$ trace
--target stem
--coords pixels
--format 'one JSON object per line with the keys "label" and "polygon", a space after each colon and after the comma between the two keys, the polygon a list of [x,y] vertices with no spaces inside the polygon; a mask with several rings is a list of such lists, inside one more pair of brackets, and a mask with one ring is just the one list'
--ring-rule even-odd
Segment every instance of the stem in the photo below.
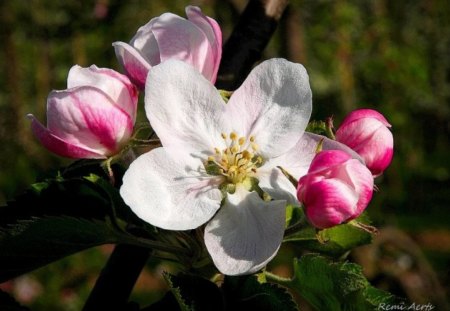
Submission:
{"label": "stem", "polygon": [[128,299],[130,295],[135,283],[150,255],[150,250],[146,248],[129,245],[119,244],[115,248],[100,275],[82,310],[84,311],[113,310],[125,310],[128,303]]}
{"label": "stem", "polygon": [[301,229],[303,229],[303,228],[306,224],[305,218],[302,218],[300,221],[289,227],[285,230],[284,237],[288,237],[288,236],[297,232]]}
{"label": "stem", "polygon": [[281,277],[277,275],[267,271],[264,271],[265,276],[267,281],[268,281],[279,284],[283,286],[289,287],[291,284],[293,279]]}

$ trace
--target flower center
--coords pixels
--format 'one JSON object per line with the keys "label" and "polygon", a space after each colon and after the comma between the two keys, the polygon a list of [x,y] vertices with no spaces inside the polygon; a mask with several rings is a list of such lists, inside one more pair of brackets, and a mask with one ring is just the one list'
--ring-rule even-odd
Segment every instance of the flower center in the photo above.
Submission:
{"label": "flower center", "polygon": [[224,132],[221,135],[227,146],[225,149],[221,150],[217,148],[214,149],[214,155],[209,156],[205,164],[205,167],[208,174],[213,175],[221,175],[225,177],[229,183],[237,184],[243,182],[248,177],[252,177],[256,172],[257,168],[261,166],[263,162],[262,157],[257,154],[258,146],[255,142],[254,136],[250,136],[248,139],[245,137],[239,137],[235,132],[231,132],[228,136]]}

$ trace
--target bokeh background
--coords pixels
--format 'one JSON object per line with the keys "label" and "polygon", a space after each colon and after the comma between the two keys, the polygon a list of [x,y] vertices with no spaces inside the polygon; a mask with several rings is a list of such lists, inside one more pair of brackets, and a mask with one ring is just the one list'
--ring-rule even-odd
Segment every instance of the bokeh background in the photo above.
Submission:
{"label": "bokeh background", "polygon": [[[417,302],[445,307],[450,291],[450,156],[449,149],[450,113],[450,3],[446,0],[410,0],[400,1],[378,0],[345,1],[317,0],[292,0],[264,54],[264,58],[283,57],[302,64],[308,69],[313,95],[313,119],[319,120],[333,115],[337,127],[348,111],[363,107],[377,109],[390,121],[395,139],[395,153],[392,165],[377,181],[379,189],[367,212],[381,231],[373,245],[357,249],[350,255],[353,260],[363,265],[365,273],[374,284]],[[68,70],[75,64],[86,66],[94,64],[119,70],[111,43],[115,41],[129,41],[139,27],[154,17],[168,11],[184,16],[184,7],[190,4],[199,5],[205,13],[219,21],[226,41],[247,1],[243,0],[166,1],[162,0],[63,0],[18,0],[0,2],[0,178],[0,205],[13,197],[46,172],[71,162],[52,155],[39,145],[32,135],[26,115],[31,112],[44,122],[47,96],[52,89],[65,89]],[[112,247],[107,245],[74,255],[24,276],[0,285],[2,289],[13,293],[17,299],[34,310],[80,310]],[[151,261],[139,279],[132,298],[145,305],[165,292],[165,285],[159,276],[162,270],[172,268],[165,263]],[[296,254],[294,249],[283,249],[272,267],[279,273],[289,275],[289,267],[283,258]]]}

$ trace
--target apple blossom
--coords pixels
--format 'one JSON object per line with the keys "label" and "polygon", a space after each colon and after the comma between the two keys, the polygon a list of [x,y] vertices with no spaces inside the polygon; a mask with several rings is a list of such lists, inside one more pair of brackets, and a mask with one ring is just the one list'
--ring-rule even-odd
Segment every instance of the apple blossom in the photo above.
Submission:
{"label": "apple blossom", "polygon": [[304,205],[307,218],[311,224],[320,229],[332,227],[351,220],[359,216],[364,210],[372,198],[373,190],[373,178],[371,173],[366,166],[356,159],[354,159],[346,152],[339,150],[325,150],[318,153],[312,161],[307,174],[300,178],[297,189],[298,200]]}
{"label": "apple blossom", "polygon": [[273,59],[262,63],[254,68],[242,85],[231,96],[226,104],[214,86],[191,66],[177,60],[170,60],[154,67],[149,73],[146,84],[145,107],[147,116],[163,147],[155,149],[137,158],[125,173],[120,193],[125,202],[137,216],[155,226],[170,230],[190,230],[205,224],[204,237],[206,246],[216,266],[222,273],[232,275],[253,273],[261,268],[275,256],[283,238],[285,223],[285,203],[295,201],[296,189],[276,166],[281,165],[297,178],[306,173],[319,141],[325,138],[325,146],[350,150],[346,146],[318,135],[304,133],[311,111],[311,93],[307,74],[303,66],[280,59]]}
{"label": "apple blossom", "polygon": [[27,115],[32,121],[31,125],[33,133],[47,149],[61,156],[73,158],[94,158],[103,159],[118,153],[131,136],[136,116],[138,93],[136,88],[127,77],[113,70],[105,68],[99,68],[94,65],[88,68],[83,68],[77,65],[69,71],[66,90],[51,91],[47,99],[47,127],[43,126],[32,114]]}
{"label": "apple blossom", "polygon": [[214,83],[216,79],[222,52],[222,34],[219,26],[215,20],[204,15],[198,7],[188,6],[186,10],[187,20],[171,13],[165,13],[158,17],[152,19],[145,25],[139,28],[135,36],[131,39],[130,44],[119,42],[113,42],[117,58],[130,78],[140,89],[144,89],[148,71],[154,66],[169,59],[175,58],[190,64],[198,70],[209,80]]}
{"label": "apple blossom", "polygon": [[393,155],[393,136],[388,127],[392,127],[382,114],[374,110],[368,109],[359,109],[350,113],[344,120],[336,132],[336,140],[347,145],[358,153],[364,160],[367,166],[375,177],[381,175],[391,162]]}

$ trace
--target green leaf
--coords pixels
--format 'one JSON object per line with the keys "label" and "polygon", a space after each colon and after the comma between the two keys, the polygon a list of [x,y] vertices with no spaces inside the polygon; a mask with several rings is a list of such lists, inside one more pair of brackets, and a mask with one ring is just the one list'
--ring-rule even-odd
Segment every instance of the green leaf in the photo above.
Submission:
{"label": "green leaf", "polygon": [[286,207],[286,227],[289,227],[294,225],[298,223],[304,219],[304,216],[303,209],[298,206],[293,205],[289,203]]}
{"label": "green leaf", "polygon": [[253,275],[248,276],[226,276],[222,288],[226,300],[227,310],[245,310],[274,311],[288,311],[299,310],[291,295],[285,288],[273,283],[259,283],[257,277]]}
{"label": "green leaf", "polygon": [[[343,224],[317,232],[315,228],[308,226],[293,234],[288,236],[284,240],[284,242],[290,242],[297,246],[301,247],[302,249],[317,252],[331,256],[337,257],[358,246],[371,243],[373,235],[350,224]],[[320,242],[317,237],[318,235],[320,238]]]}
{"label": "green leaf", "polygon": [[182,274],[175,276],[165,272],[164,277],[169,285],[172,293],[175,297],[177,301],[181,311],[193,311],[224,310],[224,304],[221,292],[215,284],[203,278],[194,275]]}
{"label": "green leaf", "polygon": [[80,178],[67,180],[58,177],[56,180],[50,180],[33,185],[28,191],[6,206],[0,207],[0,264],[0,282],[4,281],[79,251],[98,245],[109,243],[117,243],[121,240],[114,225],[111,221],[111,199],[96,184],[89,180]]}
{"label": "green leaf", "polygon": [[388,293],[372,287],[362,273],[362,268],[356,264],[345,262],[333,262],[319,255],[313,254],[301,256],[300,260],[294,258],[294,277],[291,279],[279,279],[269,273],[266,276],[268,280],[272,280],[295,290],[312,306],[317,310],[338,311],[356,311],[375,310],[380,303],[391,304],[401,301],[394,296]]}

